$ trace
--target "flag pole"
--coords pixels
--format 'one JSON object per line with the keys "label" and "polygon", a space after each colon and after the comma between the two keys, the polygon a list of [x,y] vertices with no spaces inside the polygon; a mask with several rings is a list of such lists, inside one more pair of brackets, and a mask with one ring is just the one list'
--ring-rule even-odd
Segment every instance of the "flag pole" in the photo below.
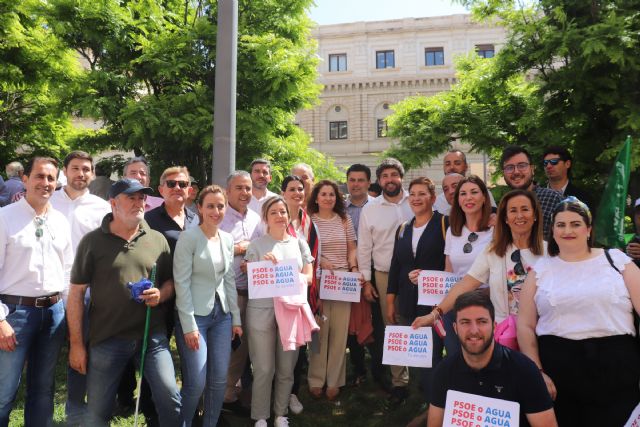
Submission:
{"label": "flag pole", "polygon": [[[141,384],[143,376],[144,368],[144,364],[145,358],[148,342],[148,336],[150,325],[151,306],[146,306],[146,314],[144,331],[143,336],[143,341],[141,354],[139,375],[137,387],[138,391],[136,402],[134,418],[134,427],[138,427],[138,422],[139,408],[141,392]],[[155,287],[156,265],[155,263],[152,268],[150,280],[152,283],[152,287]]]}

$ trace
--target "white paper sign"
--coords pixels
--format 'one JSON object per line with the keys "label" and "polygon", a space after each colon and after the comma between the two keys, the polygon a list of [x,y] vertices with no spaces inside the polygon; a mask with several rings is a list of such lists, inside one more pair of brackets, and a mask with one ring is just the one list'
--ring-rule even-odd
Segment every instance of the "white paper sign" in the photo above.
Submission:
{"label": "white paper sign", "polygon": [[386,326],[384,344],[382,363],[388,365],[407,366],[427,368],[432,366],[432,355],[433,349],[432,332],[432,328],[426,327],[415,329],[409,326]]}
{"label": "white paper sign", "polygon": [[248,291],[249,299],[267,298],[271,297],[296,295],[300,293],[298,266],[296,259],[280,260],[276,265],[271,261],[266,261],[250,262],[247,264],[248,286]]}
{"label": "white paper sign", "polygon": [[418,304],[430,306],[440,304],[453,285],[463,278],[448,272],[431,270],[421,270],[418,279],[418,287],[419,291],[418,300]]}
{"label": "white paper sign", "polygon": [[629,419],[625,425],[624,427],[640,427],[640,404],[638,404],[632,413]]}
{"label": "white paper sign", "polygon": [[443,426],[448,427],[454,426],[483,427],[503,426],[518,427],[520,418],[520,405],[516,402],[465,393],[453,390],[448,390],[447,395]]}
{"label": "white paper sign", "polygon": [[320,285],[320,299],[325,300],[329,300],[353,302],[360,302],[361,285],[359,280],[361,273],[334,271],[332,275],[331,270],[323,270]]}

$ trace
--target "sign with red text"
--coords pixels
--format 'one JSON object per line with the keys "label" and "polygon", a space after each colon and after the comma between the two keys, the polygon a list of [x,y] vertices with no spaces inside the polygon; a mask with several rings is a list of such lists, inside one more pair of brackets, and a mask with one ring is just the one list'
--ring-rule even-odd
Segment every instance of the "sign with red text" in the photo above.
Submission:
{"label": "sign with red text", "polygon": [[251,262],[247,263],[248,291],[249,299],[266,298],[284,296],[290,296],[300,294],[298,264],[295,259],[281,260],[276,265],[271,261],[265,261]]}
{"label": "sign with red text", "polygon": [[433,349],[432,332],[432,328],[426,327],[415,329],[409,326],[386,326],[384,344],[382,363],[387,365],[406,366],[428,368],[432,366],[432,355]]}
{"label": "sign with red text", "polygon": [[640,427],[640,404],[638,404],[632,413],[629,419],[625,425],[624,427]]}
{"label": "sign with red text", "polygon": [[476,427],[507,427],[518,427],[520,418],[520,405],[516,402],[465,393],[453,390],[448,390],[445,409],[443,427],[457,426]]}
{"label": "sign with red text", "polygon": [[322,270],[320,286],[320,299],[325,300],[330,300],[352,302],[360,302],[361,285],[360,282],[361,273],[346,272],[334,270],[333,273],[329,270]]}
{"label": "sign with red text", "polygon": [[418,288],[419,292],[418,299],[418,304],[430,306],[440,304],[453,285],[463,278],[448,272],[431,270],[421,270],[418,279]]}

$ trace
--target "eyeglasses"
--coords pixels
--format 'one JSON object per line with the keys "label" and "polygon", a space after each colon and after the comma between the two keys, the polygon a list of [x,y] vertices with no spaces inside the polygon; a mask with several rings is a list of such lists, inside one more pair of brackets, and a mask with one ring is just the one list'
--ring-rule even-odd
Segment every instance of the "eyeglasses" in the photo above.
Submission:
{"label": "eyeglasses", "polygon": [[165,183],[165,185],[169,188],[175,188],[177,184],[181,189],[188,187],[189,183],[188,181],[167,180],[166,180]]}
{"label": "eyeglasses", "polygon": [[45,223],[45,219],[41,217],[37,216],[34,218],[34,222],[36,226],[35,235],[36,238],[40,238],[44,235],[43,228]]}
{"label": "eyeglasses", "polygon": [[515,263],[514,267],[514,271],[516,274],[520,276],[525,274],[526,272],[524,268],[521,260],[521,256],[520,249],[516,249],[511,255],[511,261]]}
{"label": "eyeglasses", "polygon": [[543,167],[545,167],[550,164],[554,166],[555,166],[563,159],[559,158],[555,158],[551,159],[547,159],[543,160]]}
{"label": "eyeglasses", "polygon": [[518,171],[522,172],[526,170],[530,165],[530,163],[525,162],[521,162],[514,165],[512,164],[503,166],[503,171],[506,173],[510,174],[514,172],[517,167]]}
{"label": "eyeglasses", "polygon": [[472,252],[473,248],[472,243],[478,240],[478,236],[475,232],[471,232],[468,237],[468,242],[464,244],[463,249],[463,253],[467,254]]}

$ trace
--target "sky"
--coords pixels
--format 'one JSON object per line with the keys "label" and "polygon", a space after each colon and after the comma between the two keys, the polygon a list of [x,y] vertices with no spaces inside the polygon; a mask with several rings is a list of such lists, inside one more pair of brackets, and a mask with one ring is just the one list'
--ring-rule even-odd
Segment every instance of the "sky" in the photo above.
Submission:
{"label": "sky", "polygon": [[321,25],[363,21],[372,21],[392,19],[438,16],[464,13],[468,13],[460,4],[452,4],[452,0],[315,0],[316,6],[311,8],[310,13],[311,19]]}

